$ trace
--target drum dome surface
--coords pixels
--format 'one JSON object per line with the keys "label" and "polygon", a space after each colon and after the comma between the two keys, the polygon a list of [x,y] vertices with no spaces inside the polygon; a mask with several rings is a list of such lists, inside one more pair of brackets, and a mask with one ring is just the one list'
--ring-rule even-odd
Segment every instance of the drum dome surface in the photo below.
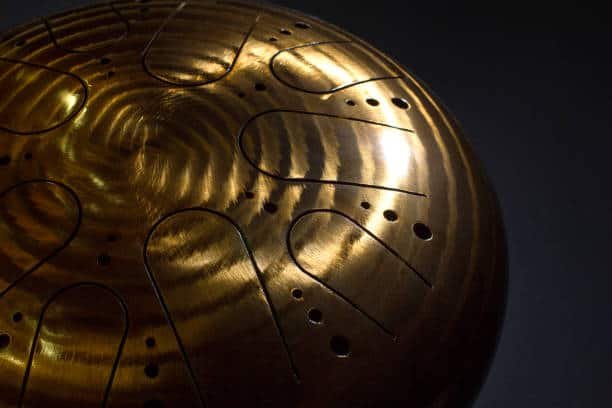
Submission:
{"label": "drum dome surface", "polygon": [[506,288],[506,248],[500,213],[494,193],[453,118],[420,81],[394,61],[356,37],[318,19],[275,6],[233,1],[114,1],[41,19],[4,34],[0,47],[0,406],[91,407],[458,407],[469,403],[479,388],[493,352],[502,315]]}

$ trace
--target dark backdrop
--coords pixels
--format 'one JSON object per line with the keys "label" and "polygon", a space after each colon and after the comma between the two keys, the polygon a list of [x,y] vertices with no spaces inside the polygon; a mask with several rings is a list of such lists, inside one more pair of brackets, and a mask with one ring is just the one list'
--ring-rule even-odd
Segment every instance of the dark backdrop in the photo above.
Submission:
{"label": "dark backdrop", "polygon": [[[509,302],[501,341],[488,378],[477,401],[475,407],[611,407],[612,351],[611,308],[612,269],[605,255],[611,248],[610,138],[611,111],[610,60],[612,27],[604,10],[581,2],[581,6],[533,1],[527,4],[490,2],[488,6],[438,1],[347,1],[317,0],[274,2],[321,17],[360,36],[391,55],[426,82],[458,118],[497,189],[505,217],[509,244],[510,266]],[[0,31],[35,17],[90,3],[85,0],[0,0]]]}

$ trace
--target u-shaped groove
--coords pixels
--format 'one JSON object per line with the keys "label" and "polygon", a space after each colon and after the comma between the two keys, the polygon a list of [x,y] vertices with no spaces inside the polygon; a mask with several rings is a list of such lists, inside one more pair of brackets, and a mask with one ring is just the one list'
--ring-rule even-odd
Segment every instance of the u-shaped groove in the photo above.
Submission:
{"label": "u-shaped groove", "polygon": [[52,131],[68,123],[82,111],[86,104],[89,97],[88,87],[85,81],[77,75],[70,72],[60,70],[31,62],[23,61],[10,58],[0,57],[0,62],[5,62],[13,64],[22,64],[31,67],[52,72],[61,75],[68,76],[76,80],[80,83],[83,94],[83,96],[78,106],[70,112],[70,114],[57,123],[54,124],[46,128],[28,131],[22,131],[14,129],[10,129],[0,125],[0,130],[19,135],[36,135]]}
{"label": "u-shaped groove", "polygon": [[353,218],[342,212],[332,209],[313,209],[302,213],[292,220],[287,232],[286,239],[286,243],[290,258],[300,271],[323,286],[352,307],[390,336],[397,341],[397,336],[379,321],[338,290],[329,285],[324,281],[304,268],[298,260],[293,250],[292,241],[292,234],[295,227],[300,220],[309,215],[319,213],[331,213],[342,217],[364,232],[382,246],[392,255],[398,259],[412,271],[427,288],[433,289],[433,284],[412,266],[392,248]]}
{"label": "u-shaped groove", "polygon": [[311,90],[299,87],[286,81],[277,71],[275,67],[275,62],[277,58],[283,54],[298,49],[333,44],[357,44],[353,41],[349,40],[334,40],[330,41],[323,41],[306,43],[282,49],[274,54],[269,63],[269,68],[272,74],[279,82],[288,87],[297,91],[318,95],[323,95],[330,94],[356,86],[371,82],[404,78],[404,75],[391,75],[365,79],[352,82],[342,85],[337,86],[328,90],[322,91]]}
{"label": "u-shaped groove", "polygon": [[[348,215],[340,211],[332,209],[312,209],[302,213],[297,217],[293,219],[290,225],[288,235],[288,244],[292,230],[297,223],[304,217],[314,213],[330,213],[338,215],[344,218],[365,232],[369,236],[386,249],[390,253],[408,267],[428,288],[433,289],[433,284],[419,272],[395,250],[383,241],[377,236],[354,219]],[[290,254],[294,260],[296,259],[291,249],[290,250]]]}
{"label": "u-shaped groove", "polygon": [[[64,46],[59,42],[53,31],[53,27],[47,18],[42,17],[40,18],[46,29],[51,40],[55,47],[65,52],[85,55],[95,57],[94,53],[97,49],[95,48],[87,50],[72,49]],[[115,40],[117,42],[127,38],[130,32],[131,28],[129,20],[117,9],[113,3],[108,3],[108,7],[115,13],[120,21],[125,25],[125,29],[124,33],[120,37]]]}
{"label": "u-shaped groove", "polygon": [[82,217],[82,205],[76,193],[69,187],[61,182],[45,179],[31,179],[14,185],[0,193],[0,200],[8,193],[16,189],[25,185],[39,183],[48,183],[59,187],[67,192],[75,202],[78,212],[77,218],[74,227],[68,237],[61,246],[58,247],[49,254],[45,256],[34,264],[30,269],[23,273],[0,292],[0,299],[20,282],[26,278],[40,267],[67,247],[76,236],[80,228]]}
{"label": "u-shaped groove", "polygon": [[319,184],[340,185],[367,188],[396,192],[420,197],[427,198],[427,194],[422,192],[412,191],[391,187],[362,183],[347,181],[317,179],[302,177],[291,178],[273,174],[259,167],[248,155],[244,145],[244,135],[249,125],[257,119],[265,115],[273,113],[291,113],[340,119],[381,126],[407,132],[414,133],[414,130],[410,129],[402,128],[387,124],[359,118],[341,116],[332,114],[284,109],[274,109],[261,112],[248,119],[240,128],[238,136],[238,146],[242,155],[249,164],[257,171],[268,177],[278,180],[291,183],[310,183]]}
{"label": "u-shaped groove", "polygon": [[230,224],[236,231],[245,250],[248,256],[269,309],[273,321],[289,363],[294,379],[299,385],[300,377],[285,336],[279,321],[278,313],[273,303],[267,286],[263,277],[262,273],[257,264],[244,232],[236,222],[225,214],[211,209],[200,207],[192,207],[175,211],[171,213],[167,214],[155,223],[147,235],[143,248],[143,254],[145,266],[145,270],[166,317],[170,325],[190,375],[192,382],[198,393],[202,406],[206,406],[203,393],[200,389],[196,380],[194,372],[188,357],[187,352],[158,283],[153,275],[151,266],[149,262],[147,253],[150,240],[157,228],[165,221],[176,215],[189,212],[202,212],[211,214],[219,217]]}
{"label": "u-shaped groove", "polygon": [[122,310],[124,324],[124,328],[113,364],[104,390],[104,394],[101,406],[106,407],[116,372],[123,350],[127,338],[129,327],[129,318],[127,305],[121,295],[113,289],[104,285],[94,282],[80,282],[63,288],[53,294],[43,306],[36,328],[30,348],[19,397],[18,404],[19,408],[23,407],[23,402],[25,395],[38,339],[40,335],[40,331],[44,321],[46,311],[53,302],[63,294],[71,290],[84,287],[93,287],[107,292],[116,299]]}
{"label": "u-shaped groove", "polygon": [[153,78],[166,84],[185,88],[196,87],[206,85],[220,81],[231,73],[243,50],[259,21],[260,17],[259,12],[255,17],[253,23],[245,34],[243,39],[237,50],[235,55],[230,64],[227,68],[224,73],[215,78],[201,81],[196,81],[189,83],[184,83],[172,81],[155,74],[149,67],[147,63],[147,57],[154,43],[162,33],[165,27],[188,5],[189,1],[182,1],[172,13],[170,13],[149,41],[142,52],[141,64],[145,72]]}

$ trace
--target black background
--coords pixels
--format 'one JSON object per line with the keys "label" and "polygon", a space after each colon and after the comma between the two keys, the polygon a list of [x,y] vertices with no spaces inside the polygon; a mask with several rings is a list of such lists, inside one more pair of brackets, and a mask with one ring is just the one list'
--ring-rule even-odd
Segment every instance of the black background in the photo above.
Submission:
{"label": "black background", "polygon": [[[391,55],[428,84],[458,118],[497,189],[505,218],[510,256],[510,280],[508,306],[500,344],[488,378],[474,407],[611,407],[612,351],[611,308],[612,269],[607,251],[612,251],[610,172],[612,98],[611,79],[612,25],[604,9],[583,2],[574,4],[541,2],[500,4],[494,1],[486,4],[432,1],[346,1],[318,0],[304,1],[278,0],[274,3],[298,9],[343,27]],[[0,0],[0,31],[39,16],[90,3],[83,0],[68,1]]]}

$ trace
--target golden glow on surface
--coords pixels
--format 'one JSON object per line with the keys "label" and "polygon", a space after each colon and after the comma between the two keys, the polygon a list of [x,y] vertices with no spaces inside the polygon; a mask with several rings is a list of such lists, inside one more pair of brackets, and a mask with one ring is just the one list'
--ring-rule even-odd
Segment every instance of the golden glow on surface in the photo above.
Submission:
{"label": "golden glow on surface", "polygon": [[[214,406],[319,407],[383,406],[377,396],[407,405],[436,400],[441,393],[477,383],[498,326],[491,320],[502,302],[503,238],[493,198],[452,122],[429,95],[401,67],[364,42],[317,19],[262,4],[222,2],[152,2],[147,8],[116,2],[97,6],[32,24],[0,44],[0,124],[2,187],[0,191],[0,287],[1,329],[12,341],[0,351],[0,406],[145,406],[192,407]],[[343,355],[332,346],[333,336],[344,336],[351,350]],[[430,238],[418,234],[417,222],[434,231]],[[321,322],[312,322],[309,312],[316,307],[324,316]],[[464,405],[443,394],[450,407]],[[410,391],[389,384],[410,384]],[[145,368],[157,363],[154,375]]]}
{"label": "golden glow on surface", "polygon": [[380,134],[379,144],[382,153],[384,157],[386,170],[388,176],[398,179],[402,179],[409,176],[409,172],[411,157],[411,148],[406,138],[398,137],[398,134],[390,134],[384,132]]}
{"label": "golden glow on surface", "polygon": [[79,96],[71,93],[66,93],[63,99],[65,107],[65,110],[68,112],[72,111],[76,106],[79,101]]}

